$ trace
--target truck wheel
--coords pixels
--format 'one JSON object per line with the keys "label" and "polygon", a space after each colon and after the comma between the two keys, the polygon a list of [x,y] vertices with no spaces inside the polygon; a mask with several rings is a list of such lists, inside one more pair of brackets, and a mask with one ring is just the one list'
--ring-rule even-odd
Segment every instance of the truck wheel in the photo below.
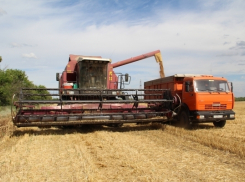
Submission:
{"label": "truck wheel", "polygon": [[182,127],[186,129],[189,129],[191,126],[187,113],[184,111],[182,111],[180,115],[180,120],[179,121],[180,127]]}
{"label": "truck wheel", "polygon": [[226,122],[226,120],[222,120],[218,122],[213,122],[214,126],[217,127],[221,128],[225,126]]}

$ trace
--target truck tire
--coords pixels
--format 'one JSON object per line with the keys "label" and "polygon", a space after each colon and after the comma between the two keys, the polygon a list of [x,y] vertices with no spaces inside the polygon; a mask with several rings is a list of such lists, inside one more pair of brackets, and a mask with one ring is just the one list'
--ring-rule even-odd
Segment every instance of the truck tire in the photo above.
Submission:
{"label": "truck tire", "polygon": [[181,111],[179,122],[179,126],[182,127],[186,129],[190,129],[191,127],[191,126],[187,113],[185,111]]}
{"label": "truck tire", "polygon": [[225,126],[226,122],[226,120],[222,120],[218,122],[213,122],[214,126],[217,127],[221,128]]}

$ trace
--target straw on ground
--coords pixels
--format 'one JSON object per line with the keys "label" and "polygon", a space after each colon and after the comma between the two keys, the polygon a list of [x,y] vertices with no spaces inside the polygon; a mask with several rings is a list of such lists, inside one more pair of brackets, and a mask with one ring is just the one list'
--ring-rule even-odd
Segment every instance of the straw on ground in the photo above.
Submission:
{"label": "straw on ground", "polygon": [[[11,123],[8,118],[9,131],[6,131],[7,134],[0,139],[0,181],[244,181],[245,177],[245,109],[245,102],[237,102],[235,105],[236,121],[229,121],[225,127],[221,129],[214,128],[212,124],[205,124],[196,126],[193,130],[186,130],[167,125],[138,125],[130,124],[118,129],[114,129],[102,126],[93,127],[89,126],[78,129],[71,129],[67,130],[55,128],[48,129],[26,128],[20,128],[11,132]],[[1,118],[1,123],[6,122],[6,118]]]}

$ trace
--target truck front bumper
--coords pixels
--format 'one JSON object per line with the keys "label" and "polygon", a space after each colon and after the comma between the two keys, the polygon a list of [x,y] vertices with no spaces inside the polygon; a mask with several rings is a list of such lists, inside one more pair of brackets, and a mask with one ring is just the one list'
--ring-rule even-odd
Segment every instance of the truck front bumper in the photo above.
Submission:
{"label": "truck front bumper", "polygon": [[206,122],[211,122],[225,120],[234,120],[235,118],[235,112],[231,110],[225,110],[223,111],[195,111],[191,113],[191,117],[190,117],[193,122],[199,122],[197,123]]}

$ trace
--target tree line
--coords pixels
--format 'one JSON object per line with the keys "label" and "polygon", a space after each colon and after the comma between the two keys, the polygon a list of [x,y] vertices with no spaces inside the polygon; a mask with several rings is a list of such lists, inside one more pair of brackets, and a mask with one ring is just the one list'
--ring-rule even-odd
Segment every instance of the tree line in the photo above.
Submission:
{"label": "tree line", "polygon": [[[24,71],[16,69],[1,69],[0,67],[0,106],[10,105],[11,103],[13,94],[19,93],[21,88],[46,88],[45,86],[41,85],[36,85],[31,82],[28,78]],[[44,100],[50,100],[53,98],[50,96],[31,96],[27,99]],[[50,93],[46,90],[29,90],[31,91],[27,91],[31,94],[48,94]],[[0,57],[0,63],[2,60],[1,55]]]}
{"label": "tree line", "polygon": [[245,101],[245,97],[237,97],[236,96],[235,101]]}

